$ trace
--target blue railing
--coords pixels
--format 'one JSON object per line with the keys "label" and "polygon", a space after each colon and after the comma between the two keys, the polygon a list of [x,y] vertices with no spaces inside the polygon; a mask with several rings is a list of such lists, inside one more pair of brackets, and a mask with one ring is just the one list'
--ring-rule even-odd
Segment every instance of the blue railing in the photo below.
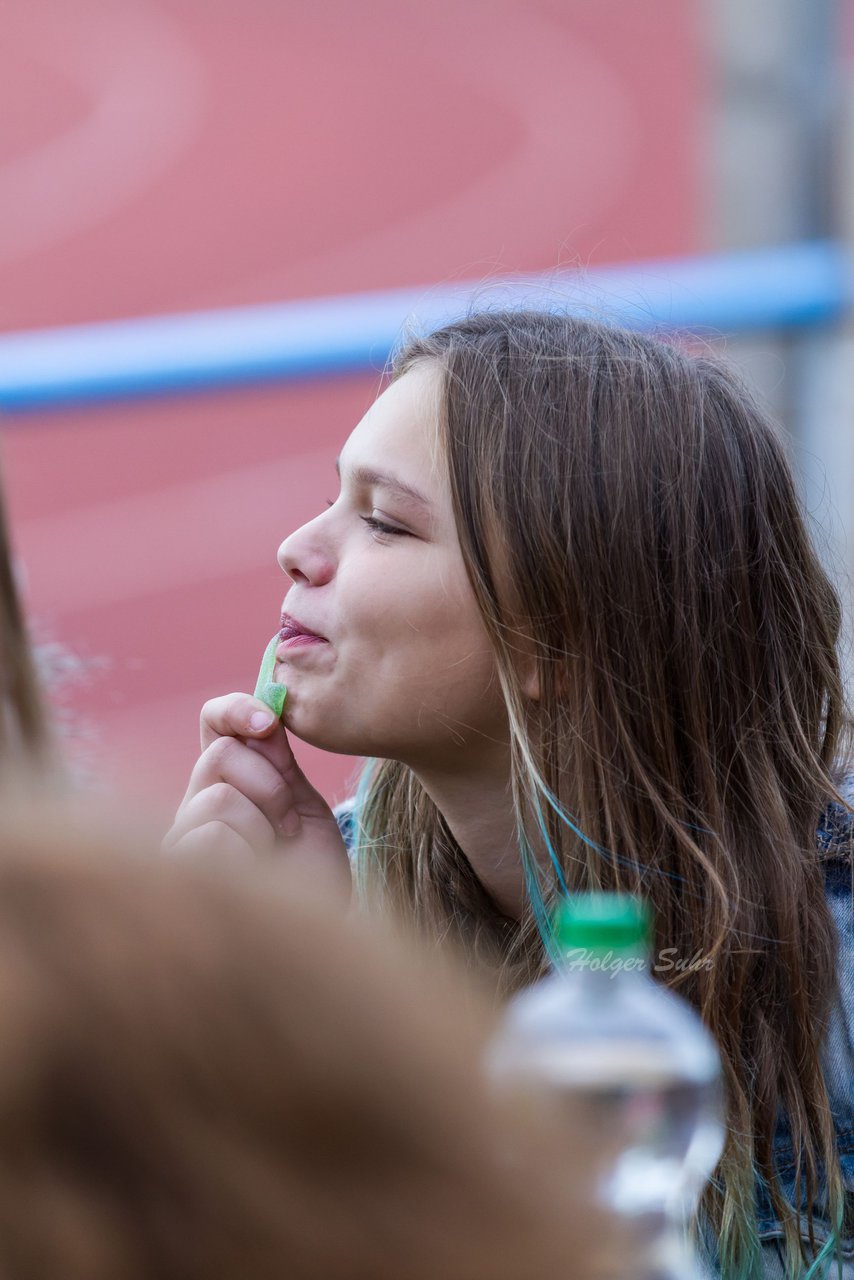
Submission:
{"label": "blue railing", "polygon": [[557,272],[507,281],[401,290],[41,330],[0,335],[0,411],[8,413],[151,395],[381,369],[407,327],[431,327],[473,308],[512,305],[568,309],[640,328],[710,333],[812,326],[836,321],[845,311],[852,296],[849,264],[842,248],[831,242],[814,242],[736,254],[663,261],[577,272]]}

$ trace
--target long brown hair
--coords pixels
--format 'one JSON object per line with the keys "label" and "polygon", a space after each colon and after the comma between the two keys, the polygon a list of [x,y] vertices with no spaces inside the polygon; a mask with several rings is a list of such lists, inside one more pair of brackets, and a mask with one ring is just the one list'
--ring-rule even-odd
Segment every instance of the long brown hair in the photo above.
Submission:
{"label": "long brown hair", "polygon": [[483,1052],[493,1017],[474,991],[464,992],[455,974],[380,927],[341,913],[278,865],[255,869],[165,863],[150,848],[61,810],[45,818],[5,816],[0,826],[0,1274],[14,1280],[378,1280],[549,1280],[559,1272],[580,1280],[624,1274],[605,1219],[589,1201],[585,1140],[558,1178],[540,1147],[547,1134],[485,1090]]}
{"label": "long brown hair", "polygon": [[49,738],[40,690],[14,576],[13,557],[9,539],[2,492],[0,487],[0,762],[0,776],[7,777],[10,769],[22,770],[29,766],[47,764],[49,755]]}
{"label": "long brown hair", "polygon": [[[644,335],[559,314],[503,312],[477,314],[409,344],[396,361],[396,376],[425,361],[442,377],[440,434],[450,476],[458,535],[474,593],[493,643],[511,729],[513,794],[533,905],[518,924],[500,917],[415,776],[398,762],[380,762],[367,774],[358,806],[363,848],[358,869],[366,895],[388,899],[431,931],[446,932],[498,965],[505,990],[543,972],[547,931],[535,908],[563,883],[570,890],[617,887],[644,894],[654,906],[658,946],[707,963],[669,971],[665,980],[696,1006],[720,1045],[729,1100],[729,1141],[704,1207],[719,1240],[725,1274],[746,1274],[755,1245],[754,1178],[762,1175],[785,1230],[790,1265],[802,1256],[797,1216],[782,1194],[771,1151],[779,1106],[787,1111],[810,1220],[822,1170],[827,1171],[831,1222],[841,1213],[843,1190],[818,1052],[836,983],[836,942],[815,842],[821,808],[836,794],[834,769],[846,748],[846,724],[836,648],[841,622],[840,602],[810,543],[782,437],[731,372],[718,362]],[[526,697],[519,677],[520,656],[534,654],[540,699]]]}

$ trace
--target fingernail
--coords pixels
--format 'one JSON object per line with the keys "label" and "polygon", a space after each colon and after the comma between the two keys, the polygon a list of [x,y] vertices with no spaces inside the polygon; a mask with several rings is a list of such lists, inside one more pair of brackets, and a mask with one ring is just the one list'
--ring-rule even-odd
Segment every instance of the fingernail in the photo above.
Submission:
{"label": "fingernail", "polygon": [[260,731],[265,729],[272,725],[274,718],[270,712],[265,712],[257,711],[251,715],[249,722],[249,728],[254,731]]}

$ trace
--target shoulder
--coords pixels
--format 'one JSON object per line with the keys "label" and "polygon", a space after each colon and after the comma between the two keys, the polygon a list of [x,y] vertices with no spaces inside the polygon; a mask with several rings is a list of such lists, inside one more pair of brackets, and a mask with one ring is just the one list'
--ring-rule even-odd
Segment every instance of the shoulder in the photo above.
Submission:
{"label": "shoulder", "polygon": [[817,832],[817,836],[828,904],[838,938],[837,965],[837,994],[831,1009],[822,1047],[822,1060],[829,1101],[837,1133],[842,1169],[847,1185],[854,1187],[854,1046],[854,815],[847,806],[854,804],[854,776],[849,775],[837,782],[837,789],[845,804],[831,801],[822,815]]}
{"label": "shoulder", "polygon": [[848,806],[854,807],[854,775],[848,774],[837,783],[838,792],[845,805],[836,800],[829,802],[822,814],[817,829],[817,844],[823,870],[827,896],[840,938],[845,959],[850,959],[854,953],[854,813]]}
{"label": "shoulder", "polygon": [[854,847],[854,775],[848,774],[839,780],[837,787],[840,796],[845,803],[841,804],[838,800],[831,800],[822,812],[817,829],[817,845],[822,858],[851,866]]}
{"label": "shoulder", "polygon": [[[854,816],[847,806],[854,803],[854,776],[848,775],[836,785],[845,806],[834,800],[826,808],[820,821],[817,834],[828,903],[838,937],[838,974],[839,992],[837,1004],[831,1019],[827,1046],[830,1060],[836,1062],[836,1074],[844,1076],[848,1098],[845,1107],[849,1133],[854,1137],[854,1106],[851,1101],[850,1084],[854,1076]],[[845,1070],[841,1073],[840,1064],[845,1062]]]}

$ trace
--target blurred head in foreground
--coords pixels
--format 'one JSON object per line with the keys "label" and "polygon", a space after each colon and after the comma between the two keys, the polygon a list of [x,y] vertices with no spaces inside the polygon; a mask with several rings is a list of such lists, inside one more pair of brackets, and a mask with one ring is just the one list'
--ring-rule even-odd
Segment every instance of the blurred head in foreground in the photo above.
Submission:
{"label": "blurred head in foreground", "polygon": [[70,838],[56,825],[17,825],[7,819],[0,840],[0,1269],[3,1280],[232,1280],[551,1280],[556,1273],[580,1280],[610,1273],[600,1241],[608,1235],[584,1199],[584,1143],[580,1136],[576,1186],[551,1164],[549,1136],[492,1100],[481,1079],[481,1060],[491,1021],[472,994],[400,941],[329,910],[276,869],[248,878],[210,867],[167,864],[144,850],[129,853],[103,832]]}

